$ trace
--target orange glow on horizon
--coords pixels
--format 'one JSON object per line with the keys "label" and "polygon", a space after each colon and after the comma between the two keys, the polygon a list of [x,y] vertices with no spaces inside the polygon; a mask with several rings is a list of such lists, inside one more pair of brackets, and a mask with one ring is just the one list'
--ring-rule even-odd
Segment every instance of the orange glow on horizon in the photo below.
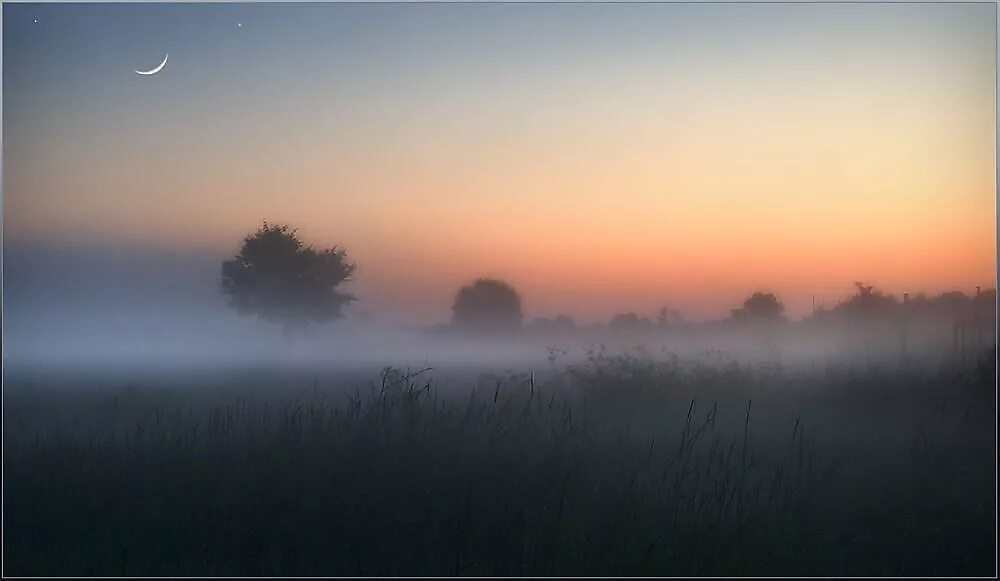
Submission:
{"label": "orange glow on horizon", "polygon": [[[10,239],[106,242],[230,253],[263,220],[297,226],[308,243],[342,245],[359,265],[354,287],[361,308],[406,320],[441,321],[458,286],[483,275],[506,278],[521,291],[530,315],[570,314],[590,320],[628,309],[649,314],[665,304],[703,317],[724,314],[755,289],[774,290],[796,315],[808,311],[813,295],[832,305],[862,279],[895,294],[993,286],[996,276],[994,65],[992,22],[955,24],[953,29],[910,29],[889,17],[895,31],[817,25],[815,35],[798,36],[794,25],[767,33],[784,47],[803,46],[806,53],[757,45],[738,51],[722,36],[662,49],[601,37],[617,51],[590,54],[586,43],[511,55],[471,68],[460,53],[407,48],[414,65],[395,76],[362,67],[333,71],[319,53],[295,65],[311,71],[299,84],[256,84],[252,75],[203,88],[192,83],[178,100],[160,102],[153,123],[147,106],[122,107],[106,124],[98,121],[112,109],[103,100],[81,101],[70,118],[40,115],[5,144],[5,229]],[[261,75],[298,75],[269,61],[259,64]],[[131,85],[117,98],[134,104],[150,97]]]}

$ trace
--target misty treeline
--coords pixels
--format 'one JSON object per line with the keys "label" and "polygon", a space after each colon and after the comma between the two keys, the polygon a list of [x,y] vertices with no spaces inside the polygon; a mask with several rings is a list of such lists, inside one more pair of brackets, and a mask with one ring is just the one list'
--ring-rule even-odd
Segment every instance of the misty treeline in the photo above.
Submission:
{"label": "misty treeline", "polygon": [[[916,321],[945,323],[959,326],[984,325],[995,319],[997,300],[995,289],[977,290],[971,295],[956,290],[933,296],[922,294],[898,297],[861,282],[855,282],[856,291],[831,307],[820,307],[798,321],[790,319],[780,298],[772,292],[755,291],[726,317],[717,320],[689,322],[679,310],[666,306],[651,316],[631,312],[616,314],[608,322],[581,326],[566,314],[526,319],[520,292],[503,280],[480,278],[459,289],[453,299],[451,323],[433,328],[440,332],[455,331],[496,334],[515,333],[550,336],[569,335],[579,332],[605,330],[615,333],[643,333],[711,328],[765,327],[774,331],[794,325],[815,329],[830,326],[862,327],[886,323],[903,324]],[[288,335],[313,323],[323,323],[344,317],[344,307],[355,300],[354,296],[341,290],[342,285],[352,280],[356,268],[342,248],[317,249],[301,241],[295,229],[285,225],[265,224],[245,238],[239,253],[222,264],[222,289],[238,312],[281,324]]]}

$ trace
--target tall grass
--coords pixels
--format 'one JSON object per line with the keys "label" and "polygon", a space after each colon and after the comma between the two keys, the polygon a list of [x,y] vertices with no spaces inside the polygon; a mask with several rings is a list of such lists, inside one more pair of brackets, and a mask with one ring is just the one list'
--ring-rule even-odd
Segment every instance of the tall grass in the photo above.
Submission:
{"label": "tall grass", "polygon": [[[37,395],[27,390],[5,401],[4,570],[11,575],[670,575],[989,574],[992,570],[992,443],[979,441],[990,421],[950,384],[951,408],[927,405],[941,376],[907,376],[921,406],[860,419],[844,393],[885,384],[887,377],[869,369],[848,376],[830,370],[797,375],[789,371],[593,353],[587,361],[542,384],[531,374],[512,376],[457,398],[436,390],[428,370],[406,373],[388,369],[373,383],[345,394],[311,384],[287,399],[241,397],[198,404],[181,395],[150,397],[141,390],[90,393],[76,410],[31,405]],[[795,384],[812,394],[805,405],[787,395]]]}

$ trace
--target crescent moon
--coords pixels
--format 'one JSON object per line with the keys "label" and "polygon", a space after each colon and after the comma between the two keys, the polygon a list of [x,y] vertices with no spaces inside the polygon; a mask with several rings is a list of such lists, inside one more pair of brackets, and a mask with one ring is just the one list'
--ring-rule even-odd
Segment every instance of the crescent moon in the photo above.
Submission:
{"label": "crescent moon", "polygon": [[159,72],[164,67],[168,60],[169,54],[167,54],[159,65],[151,70],[145,71],[136,70],[135,73],[141,75],[153,75]]}

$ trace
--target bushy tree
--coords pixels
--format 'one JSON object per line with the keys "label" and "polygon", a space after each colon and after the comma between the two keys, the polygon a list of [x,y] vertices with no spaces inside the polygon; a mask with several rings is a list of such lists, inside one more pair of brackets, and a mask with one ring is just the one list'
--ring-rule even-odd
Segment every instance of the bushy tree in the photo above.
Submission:
{"label": "bushy tree", "polygon": [[609,329],[614,332],[625,332],[625,333],[650,331],[653,326],[651,321],[634,313],[629,312],[615,315],[609,322]]}
{"label": "bushy tree", "polygon": [[570,317],[564,314],[558,314],[555,318],[541,317],[535,317],[529,325],[531,331],[539,334],[556,335],[566,335],[574,333],[576,329],[575,321]]}
{"label": "bushy tree", "polygon": [[264,320],[282,324],[286,335],[313,322],[320,323],[342,318],[342,308],[354,300],[354,296],[339,290],[340,285],[350,280],[356,267],[348,261],[344,251],[336,247],[320,250],[304,245],[294,230],[285,225],[270,225],[265,222],[262,227],[245,238],[239,253],[222,264],[222,291],[229,299],[229,304],[241,314],[257,316]]}
{"label": "bushy tree", "polygon": [[481,278],[468,285],[461,288],[457,294],[452,307],[453,313],[452,322],[455,327],[468,331],[479,332],[503,332],[520,329],[523,317],[521,300],[516,290],[504,281],[486,278]]}
{"label": "bushy tree", "polygon": [[771,322],[783,320],[784,306],[773,293],[754,292],[749,298],[745,300],[742,307],[731,311],[733,320],[748,321]]}
{"label": "bushy tree", "polygon": [[[887,295],[876,289],[871,285],[867,285],[861,282],[856,282],[855,285],[858,290],[857,294],[834,307],[834,311],[850,317],[865,320],[886,316],[894,313],[898,304],[895,298],[891,295]],[[947,304],[958,297],[947,297],[942,304]]]}
{"label": "bushy tree", "polygon": [[683,325],[685,319],[679,310],[666,307],[660,309],[657,315],[656,324],[662,327]]}
{"label": "bushy tree", "polygon": [[558,314],[553,320],[552,327],[557,333],[567,334],[575,332],[577,327],[574,319],[564,314]]}

